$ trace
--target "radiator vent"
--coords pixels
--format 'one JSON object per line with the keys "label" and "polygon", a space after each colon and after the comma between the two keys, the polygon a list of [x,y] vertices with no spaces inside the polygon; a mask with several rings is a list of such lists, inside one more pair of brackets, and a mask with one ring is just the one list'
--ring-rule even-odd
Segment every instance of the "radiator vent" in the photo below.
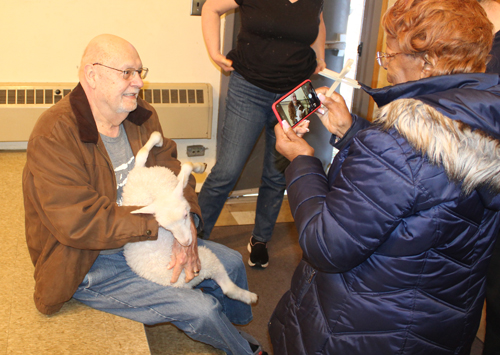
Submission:
{"label": "radiator vent", "polygon": [[[212,109],[212,89],[210,84],[202,83],[147,83],[139,93],[140,97],[152,105],[157,111],[165,136],[176,139],[189,138],[211,138]],[[27,141],[37,118],[49,107],[58,102],[72,91],[77,83],[0,83],[0,142],[18,142]]]}
{"label": "radiator vent", "polygon": [[51,105],[56,103],[62,99],[66,95],[70,93],[72,89],[49,89],[17,88],[8,89],[2,88],[0,90],[0,105],[34,105],[32,104],[41,105]]}
{"label": "radiator vent", "polygon": [[178,104],[176,103],[185,104],[205,104],[204,90],[184,89],[142,89],[139,94],[141,98],[152,104],[161,104],[159,103],[168,104]]}

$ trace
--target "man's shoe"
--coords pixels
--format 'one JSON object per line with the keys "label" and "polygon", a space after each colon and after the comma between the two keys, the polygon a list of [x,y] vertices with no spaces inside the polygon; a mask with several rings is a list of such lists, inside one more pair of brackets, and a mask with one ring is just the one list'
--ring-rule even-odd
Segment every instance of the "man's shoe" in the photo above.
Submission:
{"label": "man's shoe", "polygon": [[258,341],[253,337],[249,334],[242,331],[239,331],[240,335],[246,340],[247,340],[254,355],[268,355],[268,353],[263,350],[262,347]]}
{"label": "man's shoe", "polygon": [[269,263],[269,258],[267,250],[267,242],[262,242],[256,241],[252,236],[248,245],[247,248],[250,254],[250,256],[248,260],[248,264],[252,267],[257,267],[266,268]]}

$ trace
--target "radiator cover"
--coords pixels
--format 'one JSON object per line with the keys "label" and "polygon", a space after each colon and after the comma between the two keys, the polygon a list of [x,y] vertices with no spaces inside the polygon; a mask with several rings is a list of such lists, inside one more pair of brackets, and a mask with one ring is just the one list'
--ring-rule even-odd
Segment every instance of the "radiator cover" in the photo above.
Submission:
{"label": "radiator cover", "polygon": [[[211,139],[213,105],[211,84],[205,83],[147,83],[140,91],[140,96],[152,105],[157,112],[165,136],[174,139]],[[27,141],[37,119],[44,111],[70,93],[77,83],[0,83],[0,142],[23,142]]]}

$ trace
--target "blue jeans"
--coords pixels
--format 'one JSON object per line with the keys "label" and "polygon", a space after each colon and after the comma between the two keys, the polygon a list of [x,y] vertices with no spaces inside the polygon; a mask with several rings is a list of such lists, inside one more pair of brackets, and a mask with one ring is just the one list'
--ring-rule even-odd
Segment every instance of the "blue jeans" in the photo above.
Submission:
{"label": "blue jeans", "polygon": [[[169,322],[185,332],[191,338],[209,344],[230,354],[253,354],[247,341],[243,339],[233,324],[246,324],[252,320],[251,307],[241,302],[230,299],[223,295],[218,285],[212,280],[205,280],[194,289],[163,286],[149,281],[135,274],[126,263],[123,253],[99,256],[73,296],[77,300],[93,308],[150,325]],[[240,254],[220,244],[208,241],[198,240],[199,247],[204,245],[214,252],[224,265],[230,277],[239,287],[248,289],[245,267]]]}
{"label": "blue jeans", "polygon": [[263,169],[256,210],[255,226],[252,234],[257,241],[266,242],[270,240],[279,211],[281,207],[286,186],[284,171],[290,162],[275,150],[276,140],[274,132],[274,127],[278,122],[272,110],[272,104],[283,95],[275,94],[259,88],[248,82],[239,74],[233,71],[230,78],[226,103],[226,113],[222,126],[222,133],[217,152],[216,163],[203,185],[198,198],[204,223],[203,228],[203,238],[208,239],[229,194],[235,185],[252,150],[263,128],[265,128],[265,149]]}

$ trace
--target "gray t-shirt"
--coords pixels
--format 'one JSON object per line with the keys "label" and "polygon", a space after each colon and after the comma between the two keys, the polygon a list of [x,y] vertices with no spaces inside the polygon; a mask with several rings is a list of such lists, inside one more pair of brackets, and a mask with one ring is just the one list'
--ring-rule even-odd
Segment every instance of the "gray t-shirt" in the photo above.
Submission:
{"label": "gray t-shirt", "polygon": [[[117,204],[121,207],[123,200],[122,195],[124,187],[127,181],[128,174],[134,168],[135,158],[131,148],[123,125],[120,125],[119,135],[116,137],[110,137],[100,134],[102,140],[110,158],[114,169],[117,185]],[[117,249],[103,250],[100,254],[112,254],[120,251],[124,248],[119,248]]]}

